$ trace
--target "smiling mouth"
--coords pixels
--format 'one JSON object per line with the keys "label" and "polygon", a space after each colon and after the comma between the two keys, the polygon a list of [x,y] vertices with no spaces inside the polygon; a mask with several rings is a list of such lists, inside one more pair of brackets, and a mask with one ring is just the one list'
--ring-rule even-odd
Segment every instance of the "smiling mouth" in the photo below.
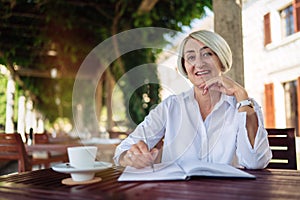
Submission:
{"label": "smiling mouth", "polygon": [[203,70],[205,71],[199,71],[194,74],[198,76],[209,74],[208,73],[210,72],[207,70]]}

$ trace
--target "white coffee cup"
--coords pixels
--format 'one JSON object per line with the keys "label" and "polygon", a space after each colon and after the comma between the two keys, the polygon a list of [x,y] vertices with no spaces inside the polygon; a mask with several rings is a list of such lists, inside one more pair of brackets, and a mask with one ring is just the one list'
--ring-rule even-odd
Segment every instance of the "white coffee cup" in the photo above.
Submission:
{"label": "white coffee cup", "polygon": [[95,160],[97,152],[97,147],[95,146],[82,146],[78,147],[70,147],[67,149],[68,153],[69,160],[69,164],[76,169],[80,169],[81,172],[71,173],[71,178],[72,176],[73,181],[85,181],[90,180],[94,178],[95,172],[89,172],[89,169],[93,169],[93,168],[95,164]]}

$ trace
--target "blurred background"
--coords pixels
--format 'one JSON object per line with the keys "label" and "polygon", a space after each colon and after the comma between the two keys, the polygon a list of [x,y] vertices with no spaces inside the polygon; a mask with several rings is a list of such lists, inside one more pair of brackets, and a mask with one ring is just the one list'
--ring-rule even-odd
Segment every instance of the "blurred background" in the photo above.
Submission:
{"label": "blurred background", "polygon": [[[0,132],[18,132],[25,135],[32,127],[35,133],[49,132],[53,137],[83,133],[85,137],[107,137],[107,133],[116,132],[129,133],[149,112],[157,104],[172,93],[158,83],[163,82],[176,87],[178,79],[183,78],[177,73],[168,73],[165,67],[177,72],[176,60],[177,56],[159,49],[139,49],[120,56],[105,69],[97,84],[93,101],[85,101],[85,89],[81,94],[84,104],[72,102],[73,85],[78,71],[86,56],[98,45],[115,35],[131,29],[145,27],[161,27],[170,30],[165,38],[151,38],[151,42],[162,44],[173,53],[177,50],[181,37],[173,33],[180,32],[185,35],[194,30],[201,29],[214,30],[225,38],[233,51],[233,68],[229,75],[247,88],[249,95],[257,100],[263,108],[266,127],[275,128],[293,127],[299,137],[300,79],[300,0],[196,0],[78,0],[0,0]],[[123,75],[136,67],[146,63],[153,63],[156,67],[141,72],[145,83],[129,96],[125,93],[131,85],[130,81],[123,85],[118,82]],[[89,84],[93,71],[83,75],[81,84]],[[75,129],[74,116],[79,117],[80,124],[80,133]],[[118,41],[114,41],[113,48],[114,53],[118,54]],[[147,82],[149,76],[157,78],[156,84]],[[96,112],[97,122],[90,118]],[[99,63],[99,68],[103,67],[103,63]],[[135,38],[136,43],[142,38]],[[128,79],[134,80],[135,76]]]}

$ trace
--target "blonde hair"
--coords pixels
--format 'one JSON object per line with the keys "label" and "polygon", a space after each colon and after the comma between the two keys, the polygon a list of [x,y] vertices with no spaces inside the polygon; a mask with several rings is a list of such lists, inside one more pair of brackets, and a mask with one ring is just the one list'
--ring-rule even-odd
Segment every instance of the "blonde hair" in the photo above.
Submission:
{"label": "blonde hair", "polygon": [[232,53],[230,48],[227,42],[218,34],[214,32],[206,30],[200,30],[189,34],[182,42],[179,49],[179,56],[177,61],[179,72],[180,70],[181,74],[187,77],[187,73],[184,64],[184,57],[183,53],[185,45],[188,40],[192,38],[202,42],[202,43],[208,47],[217,55],[220,60],[222,64],[222,69],[223,73],[225,73],[229,71],[232,65]]}

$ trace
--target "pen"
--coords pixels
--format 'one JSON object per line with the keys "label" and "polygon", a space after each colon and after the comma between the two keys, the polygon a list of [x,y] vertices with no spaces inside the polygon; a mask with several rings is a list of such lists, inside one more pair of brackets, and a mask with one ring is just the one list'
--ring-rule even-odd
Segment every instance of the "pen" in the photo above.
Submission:
{"label": "pen", "polygon": [[[143,133],[146,144],[148,147],[149,153],[150,151],[150,146],[147,139],[147,135],[146,137],[144,126],[142,124]],[[154,171],[154,165],[152,161],[151,166],[152,169],[154,173],[155,169]]]}

